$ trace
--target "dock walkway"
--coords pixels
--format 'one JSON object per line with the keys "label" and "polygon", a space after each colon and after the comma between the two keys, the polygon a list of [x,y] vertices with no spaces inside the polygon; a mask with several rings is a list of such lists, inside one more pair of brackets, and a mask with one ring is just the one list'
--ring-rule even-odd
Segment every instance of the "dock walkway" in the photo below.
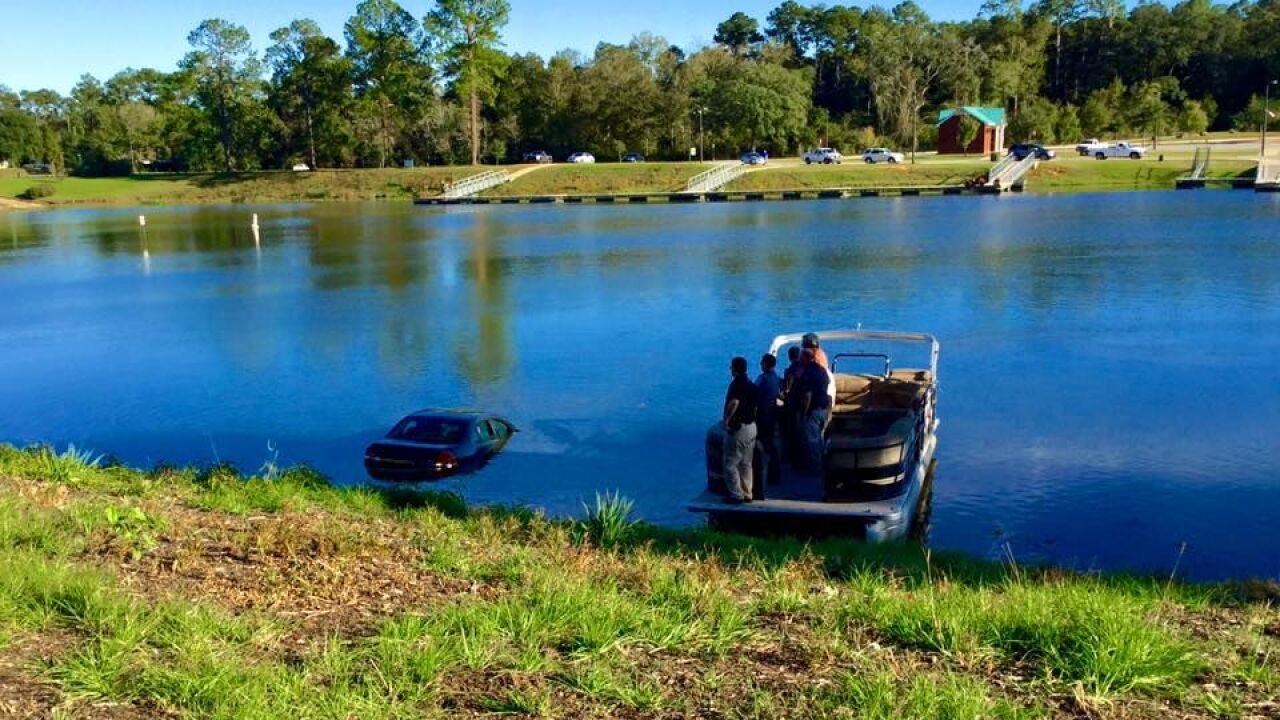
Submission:
{"label": "dock walkway", "polygon": [[[471,205],[538,204],[666,203],[727,202],[779,200],[840,199],[856,198],[989,194],[989,190],[980,186],[970,187],[958,185],[928,185],[863,188],[845,187],[818,189],[809,188],[756,191],[737,190],[696,192],[684,191],[628,193],[532,195],[492,197],[475,196],[454,198],[440,196],[415,199],[415,205]],[[1010,189],[1020,192],[1021,186]]]}

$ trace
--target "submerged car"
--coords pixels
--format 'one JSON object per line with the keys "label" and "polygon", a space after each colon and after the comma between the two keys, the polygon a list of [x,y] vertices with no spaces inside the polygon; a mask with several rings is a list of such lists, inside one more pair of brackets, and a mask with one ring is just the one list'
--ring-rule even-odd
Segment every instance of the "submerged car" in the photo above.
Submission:
{"label": "submerged car", "polygon": [[478,470],[503,448],[518,429],[509,421],[497,416],[476,412],[422,410],[404,417],[387,434],[384,439],[370,444],[365,451],[364,462],[367,473],[375,479],[413,482],[440,479],[453,475]]}

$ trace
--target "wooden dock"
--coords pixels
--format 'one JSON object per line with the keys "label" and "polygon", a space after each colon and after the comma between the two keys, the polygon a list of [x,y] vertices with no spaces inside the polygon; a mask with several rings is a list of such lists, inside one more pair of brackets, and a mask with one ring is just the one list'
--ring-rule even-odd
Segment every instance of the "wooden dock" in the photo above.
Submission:
{"label": "wooden dock", "polygon": [[[877,197],[904,197],[993,194],[990,188],[955,185],[931,185],[865,188],[788,189],[760,191],[723,191],[689,192],[685,191],[626,193],[532,195],[448,198],[438,196],[414,199],[416,205],[482,205],[537,204],[668,203],[730,202],[838,199]],[[1019,185],[1012,190],[1021,191],[1023,186]]]}

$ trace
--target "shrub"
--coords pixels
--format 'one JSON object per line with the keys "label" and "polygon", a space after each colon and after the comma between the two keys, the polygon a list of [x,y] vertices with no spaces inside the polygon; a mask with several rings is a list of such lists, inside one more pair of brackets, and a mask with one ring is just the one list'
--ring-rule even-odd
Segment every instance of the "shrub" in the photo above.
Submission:
{"label": "shrub", "polygon": [[595,543],[603,547],[615,545],[626,539],[633,530],[631,515],[634,505],[632,501],[615,493],[606,493],[602,495],[597,492],[594,508],[584,504],[586,516],[582,527]]}
{"label": "shrub", "polygon": [[35,200],[45,198],[53,195],[55,191],[53,186],[49,184],[39,184],[28,188],[18,196],[22,199],[29,200]]}

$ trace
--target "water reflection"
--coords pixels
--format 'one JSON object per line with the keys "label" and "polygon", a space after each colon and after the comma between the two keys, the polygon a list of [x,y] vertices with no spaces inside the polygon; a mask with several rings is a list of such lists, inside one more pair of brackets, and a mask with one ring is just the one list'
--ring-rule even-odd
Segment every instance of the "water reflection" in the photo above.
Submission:
{"label": "water reflection", "polygon": [[858,325],[931,331],[942,338],[939,460],[929,538],[933,545],[998,556],[1006,545],[1021,557],[1053,559],[1083,567],[1168,568],[1181,541],[1191,543],[1184,565],[1201,576],[1280,573],[1280,551],[1269,510],[1280,504],[1273,436],[1280,425],[1280,252],[1273,234],[1280,203],[1242,193],[879,200],[691,206],[424,208],[376,204],[74,210],[0,214],[0,439],[78,443],[140,463],[227,460],[256,469],[271,439],[285,461],[309,461],[343,481],[361,481],[360,449],[398,417],[419,406],[477,405],[508,415],[524,430],[495,463],[459,487],[476,501],[527,502],[570,514],[598,490],[617,489],[634,498],[645,517],[668,523],[694,522],[682,504],[701,481],[701,433],[719,408],[727,356],[759,354],[777,331]]}

